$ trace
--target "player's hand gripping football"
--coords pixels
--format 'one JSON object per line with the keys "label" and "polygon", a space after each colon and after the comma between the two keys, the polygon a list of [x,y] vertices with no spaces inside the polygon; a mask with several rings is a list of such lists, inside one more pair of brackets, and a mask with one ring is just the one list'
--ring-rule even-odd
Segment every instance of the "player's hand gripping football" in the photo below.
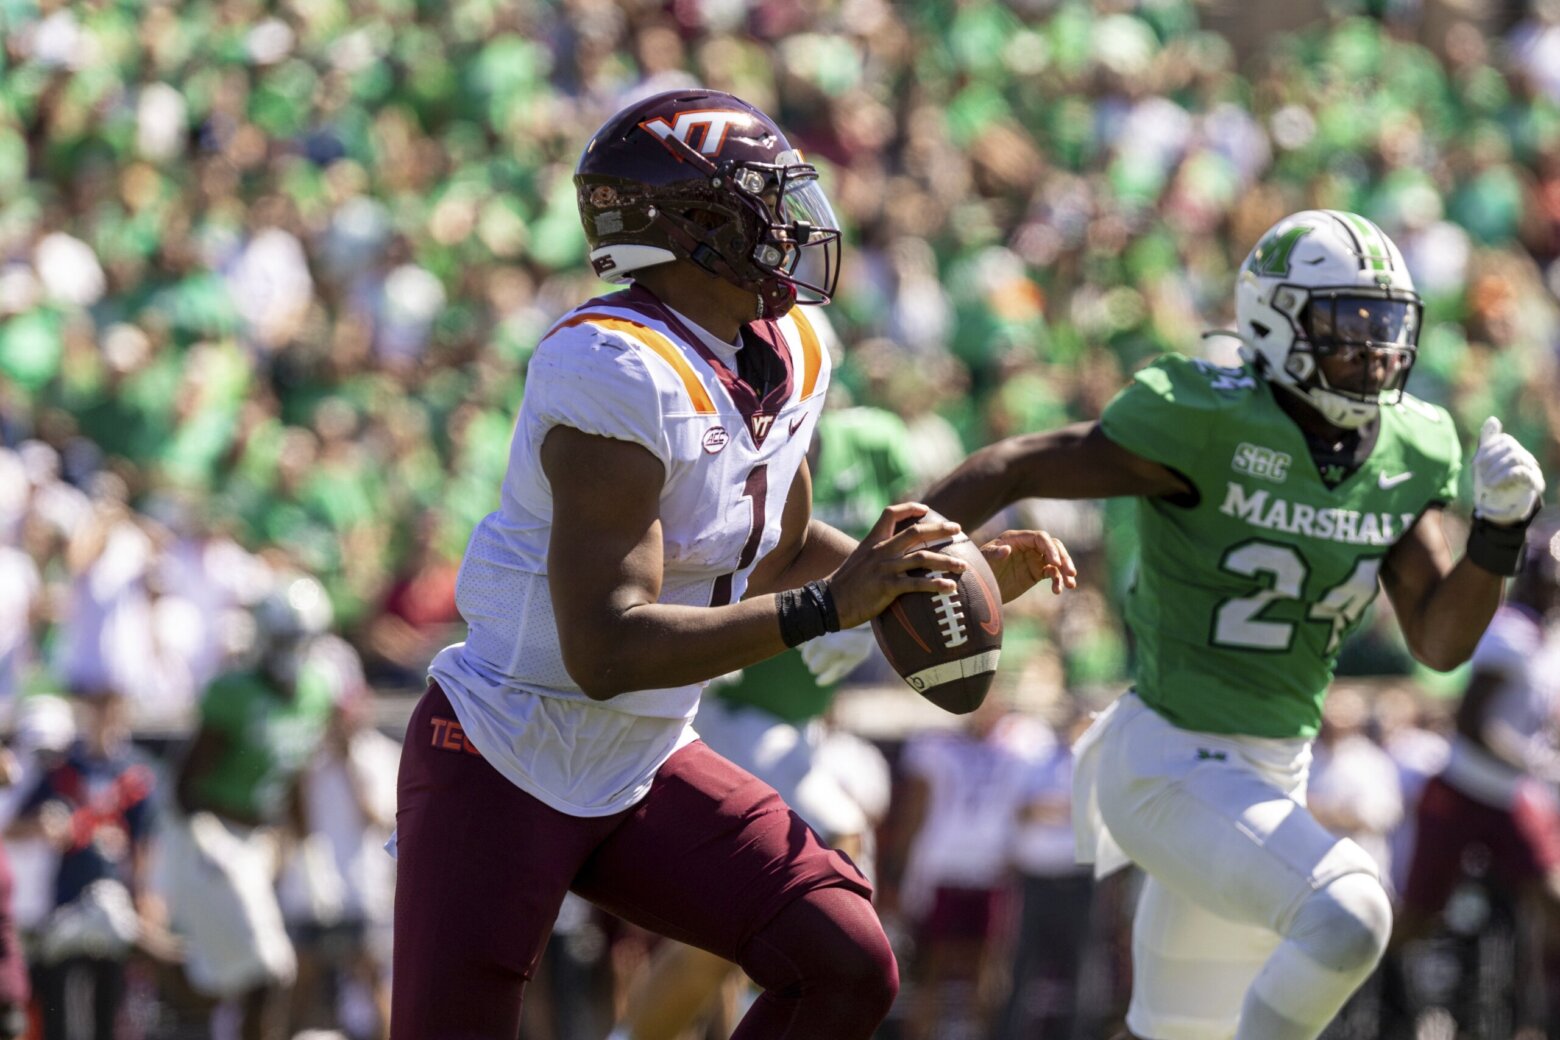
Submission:
{"label": "player's hand gripping football", "polygon": [[1536,459],[1509,434],[1503,432],[1501,420],[1491,415],[1481,429],[1478,446],[1472,460],[1474,484],[1474,512],[1477,517],[1499,525],[1515,524],[1527,520],[1536,510],[1545,487],[1545,481]]}
{"label": "player's hand gripping football", "polygon": [[1046,532],[1037,530],[1007,530],[981,546],[981,552],[998,580],[1001,597],[1004,603],[1012,601],[1035,585],[1050,578],[1053,594],[1059,595],[1063,590],[1077,588],[1077,570],[1067,550],[1061,541]]}
{"label": "player's hand gripping football", "polygon": [[[852,628],[871,620],[903,593],[922,591],[934,594],[953,592],[957,586],[952,579],[927,573],[911,574],[912,570],[962,572],[966,566],[963,560],[923,547],[947,541],[962,530],[952,521],[923,519],[929,508],[919,503],[904,503],[887,507],[867,536],[830,577],[830,589],[842,629]],[[917,521],[894,534],[895,525],[908,520]]]}

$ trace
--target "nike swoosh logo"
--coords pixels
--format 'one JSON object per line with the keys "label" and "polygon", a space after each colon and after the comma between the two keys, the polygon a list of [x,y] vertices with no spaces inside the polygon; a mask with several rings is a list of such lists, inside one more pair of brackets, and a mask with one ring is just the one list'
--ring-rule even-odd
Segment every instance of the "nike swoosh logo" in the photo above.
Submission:
{"label": "nike swoosh logo", "polygon": [[1378,487],[1382,490],[1388,490],[1399,485],[1412,478],[1413,471],[1407,471],[1402,473],[1390,476],[1384,473],[1378,475]]}
{"label": "nike swoosh logo", "polygon": [[806,416],[804,415],[791,421],[789,428],[789,433],[794,436],[797,432],[801,425],[805,422]]}

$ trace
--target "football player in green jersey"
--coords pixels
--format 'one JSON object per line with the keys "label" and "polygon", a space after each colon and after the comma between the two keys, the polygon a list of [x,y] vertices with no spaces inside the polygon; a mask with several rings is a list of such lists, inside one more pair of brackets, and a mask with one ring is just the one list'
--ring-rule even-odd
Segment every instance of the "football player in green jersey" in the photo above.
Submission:
{"label": "football player in green jersey", "polygon": [[1310,747],[1340,645],[1383,585],[1414,657],[1443,671],[1466,661],[1500,600],[1544,491],[1539,465],[1492,417],[1485,423],[1474,458],[1474,520],[1465,555],[1454,563],[1442,529],[1442,508],[1455,496],[1460,444],[1447,412],[1409,396],[1403,387],[1415,360],[1422,307],[1397,247],[1371,222],[1348,212],[1306,211],[1282,220],[1263,237],[1240,269],[1235,306],[1244,364],[1230,369],[1170,354],[1142,370],[1094,422],[1001,442],[977,453],[925,497],[930,506],[970,529],[1021,498],[1136,497],[1142,561],[1126,609],[1139,651],[1136,687],[1105,712],[1079,743],[1074,797],[1079,856],[1103,874],[1131,859],[1149,874],[1134,923],[1134,989],[1127,1026],[1144,1040],[1308,1040],[1317,1036],[1377,962],[1391,930],[1391,908],[1373,862],[1356,844],[1327,833],[1303,807]]}
{"label": "football player in green jersey", "polygon": [[214,1000],[232,999],[239,1005],[241,1040],[268,1040],[285,1034],[287,995],[296,975],[296,955],[282,918],[275,887],[278,831],[295,838],[301,811],[300,777],[324,738],[330,713],[345,691],[361,683],[361,668],[351,647],[327,633],[333,615],[325,590],[313,577],[278,576],[275,588],[254,609],[259,657],[253,668],[219,675],[205,690],[199,706],[200,722],[177,772],[175,787],[176,812],[169,813],[162,834],[164,870],[173,920],[185,939],[185,972],[194,991]]}

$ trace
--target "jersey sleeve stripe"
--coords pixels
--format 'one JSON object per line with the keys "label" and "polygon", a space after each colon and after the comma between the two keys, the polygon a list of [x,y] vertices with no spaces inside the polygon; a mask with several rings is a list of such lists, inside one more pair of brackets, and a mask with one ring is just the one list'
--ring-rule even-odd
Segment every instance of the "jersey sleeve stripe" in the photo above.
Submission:
{"label": "jersey sleeve stripe", "polygon": [[793,308],[790,314],[797,329],[803,350],[803,376],[800,399],[805,400],[814,395],[822,363],[822,349],[820,341],[810,322],[801,312],[800,308]]}
{"label": "jersey sleeve stripe", "polygon": [[588,323],[609,331],[625,334],[634,339],[659,357],[674,370],[681,380],[692,401],[695,412],[699,414],[715,414],[716,409],[712,399],[690,363],[667,337],[653,329],[627,319],[607,314],[585,313],[566,320],[558,327],[571,327]]}

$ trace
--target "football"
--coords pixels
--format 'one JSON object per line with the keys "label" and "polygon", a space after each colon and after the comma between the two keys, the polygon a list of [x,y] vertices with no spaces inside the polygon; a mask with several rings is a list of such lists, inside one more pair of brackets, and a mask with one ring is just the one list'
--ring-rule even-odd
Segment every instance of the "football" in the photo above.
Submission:
{"label": "football", "polygon": [[996,578],[976,545],[962,533],[952,539],[920,546],[964,559],[970,566],[961,574],[953,576],[959,585],[956,591],[937,595],[921,592],[903,594],[871,622],[877,642],[892,667],[913,689],[944,710],[957,714],[969,713],[979,707],[988,693],[998,666],[1003,630],[1001,602]]}

